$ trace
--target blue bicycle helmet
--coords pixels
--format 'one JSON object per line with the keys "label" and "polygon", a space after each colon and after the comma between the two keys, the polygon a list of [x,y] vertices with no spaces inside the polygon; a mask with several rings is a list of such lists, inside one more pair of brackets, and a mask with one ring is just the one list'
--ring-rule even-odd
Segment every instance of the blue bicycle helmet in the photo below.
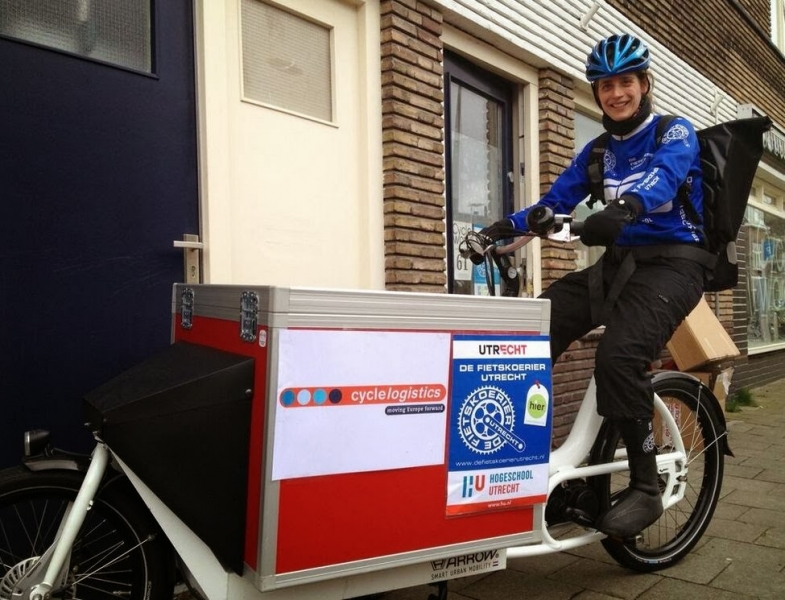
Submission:
{"label": "blue bicycle helmet", "polygon": [[598,42],[588,56],[586,62],[586,76],[589,82],[593,82],[599,79],[646,69],[650,63],[649,51],[645,43],[639,39],[628,34],[613,35]]}

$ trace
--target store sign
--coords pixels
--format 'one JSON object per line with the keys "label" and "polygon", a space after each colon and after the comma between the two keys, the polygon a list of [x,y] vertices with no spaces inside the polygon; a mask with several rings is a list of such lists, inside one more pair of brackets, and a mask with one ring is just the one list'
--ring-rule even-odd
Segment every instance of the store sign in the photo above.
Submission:
{"label": "store sign", "polygon": [[[765,151],[780,160],[785,162],[785,133],[775,123],[763,136],[763,146]],[[749,118],[765,116],[765,113],[753,105],[748,104],[738,106],[738,114],[739,118]]]}

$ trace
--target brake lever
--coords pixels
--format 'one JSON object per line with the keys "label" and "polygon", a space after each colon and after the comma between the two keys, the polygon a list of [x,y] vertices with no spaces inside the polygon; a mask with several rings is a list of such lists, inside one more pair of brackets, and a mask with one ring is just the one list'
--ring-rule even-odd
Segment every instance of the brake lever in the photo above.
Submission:
{"label": "brake lever", "polygon": [[458,250],[461,257],[470,260],[475,264],[481,264],[483,259],[490,251],[494,246],[493,241],[489,238],[481,234],[477,231],[471,231],[466,234],[464,238],[459,244]]}
{"label": "brake lever", "polygon": [[571,242],[579,239],[580,235],[575,232],[581,228],[576,228],[575,225],[583,225],[580,222],[564,221],[559,230],[548,234],[547,239],[560,242]]}

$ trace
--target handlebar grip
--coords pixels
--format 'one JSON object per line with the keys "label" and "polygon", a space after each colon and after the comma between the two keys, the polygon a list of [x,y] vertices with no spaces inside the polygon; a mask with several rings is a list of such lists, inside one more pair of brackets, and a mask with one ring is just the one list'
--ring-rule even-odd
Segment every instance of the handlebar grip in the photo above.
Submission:
{"label": "handlebar grip", "polygon": [[573,235],[579,236],[583,233],[585,221],[572,221],[570,224],[570,233]]}
{"label": "handlebar grip", "polygon": [[532,208],[526,218],[527,225],[532,233],[539,235],[545,235],[554,228],[555,222],[555,218],[553,210],[547,206],[539,205]]}

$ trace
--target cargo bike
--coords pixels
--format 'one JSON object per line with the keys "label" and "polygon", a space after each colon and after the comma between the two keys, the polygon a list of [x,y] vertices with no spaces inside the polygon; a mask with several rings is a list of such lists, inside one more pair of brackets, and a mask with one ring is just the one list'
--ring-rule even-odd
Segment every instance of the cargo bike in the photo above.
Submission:
{"label": "cargo bike", "polygon": [[[693,548],[708,526],[720,495],[725,454],[729,452],[724,416],[716,397],[701,381],[683,372],[653,372],[657,460],[664,512],[660,519],[632,540],[609,539],[592,528],[593,519],[623,494],[628,482],[626,453],[617,431],[596,414],[595,384],[591,381],[566,441],[552,450],[551,433],[554,410],[548,340],[550,308],[547,300],[258,286],[176,284],[172,295],[172,344],[169,348],[90,393],[85,400],[86,421],[97,441],[91,457],[55,449],[46,431],[27,432],[23,465],[0,472],[0,600],[95,599],[111,597],[151,600],[171,598],[177,575],[186,581],[194,596],[208,600],[350,598],[424,584],[434,584],[434,598],[446,598],[447,580],[504,569],[508,558],[548,554],[599,542],[619,564],[637,571],[654,571],[675,564]],[[506,248],[476,245],[463,250],[507,270]]]}

